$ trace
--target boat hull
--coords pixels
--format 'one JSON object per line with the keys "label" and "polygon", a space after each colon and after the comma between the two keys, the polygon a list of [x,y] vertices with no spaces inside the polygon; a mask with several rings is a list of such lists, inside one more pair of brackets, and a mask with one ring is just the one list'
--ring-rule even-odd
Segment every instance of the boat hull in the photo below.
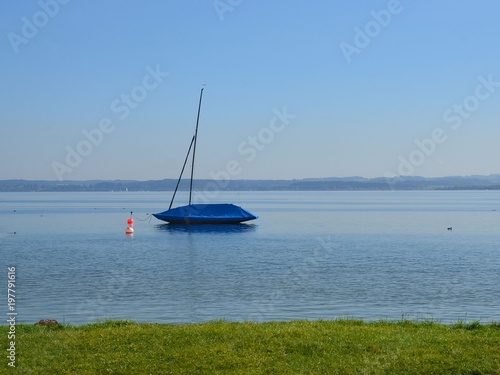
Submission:
{"label": "boat hull", "polygon": [[192,204],[190,205],[182,206],[152,215],[158,219],[173,224],[184,224],[188,225],[193,224],[236,224],[256,219],[258,217],[240,207],[232,204]]}

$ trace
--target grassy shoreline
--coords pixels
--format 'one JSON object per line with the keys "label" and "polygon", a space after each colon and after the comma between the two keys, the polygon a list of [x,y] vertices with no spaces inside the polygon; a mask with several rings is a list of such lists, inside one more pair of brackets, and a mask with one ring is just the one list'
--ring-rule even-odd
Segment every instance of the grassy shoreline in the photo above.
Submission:
{"label": "grassy shoreline", "polygon": [[[337,320],[333,321],[302,321],[255,323],[251,322],[236,323],[219,321],[197,324],[150,324],[125,321],[112,321],[81,326],[62,325],[53,327],[32,325],[16,325],[16,369],[9,368],[6,355],[0,367],[0,373],[45,374],[198,374],[423,374],[500,374],[500,323],[482,324],[477,322],[446,325],[433,322],[365,322],[357,320]],[[7,336],[9,327],[1,326],[2,348],[6,354],[9,342]]]}

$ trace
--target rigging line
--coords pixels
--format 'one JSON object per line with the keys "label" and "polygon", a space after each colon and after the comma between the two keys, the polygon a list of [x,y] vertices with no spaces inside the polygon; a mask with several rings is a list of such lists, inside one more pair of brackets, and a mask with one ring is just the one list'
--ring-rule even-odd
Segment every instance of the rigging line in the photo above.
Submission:
{"label": "rigging line", "polygon": [[171,202],[170,201],[169,209],[171,209],[177,191],[187,162],[191,149],[195,140],[195,135],[193,135],[187,154],[182,168],[181,172],[174,191]]}

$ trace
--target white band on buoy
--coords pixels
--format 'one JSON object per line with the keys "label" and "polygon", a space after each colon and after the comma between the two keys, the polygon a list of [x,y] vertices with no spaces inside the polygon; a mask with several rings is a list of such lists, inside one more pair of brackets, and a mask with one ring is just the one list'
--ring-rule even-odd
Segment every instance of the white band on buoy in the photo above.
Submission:
{"label": "white band on buoy", "polygon": [[128,226],[127,227],[125,233],[130,235],[134,233],[133,224],[134,226],[134,221],[132,217],[133,212],[130,213],[130,217],[127,221]]}

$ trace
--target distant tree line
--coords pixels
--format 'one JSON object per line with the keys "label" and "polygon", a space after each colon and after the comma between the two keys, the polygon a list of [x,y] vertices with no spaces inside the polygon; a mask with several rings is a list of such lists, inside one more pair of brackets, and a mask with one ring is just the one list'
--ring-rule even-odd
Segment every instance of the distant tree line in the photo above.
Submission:
{"label": "distant tree line", "polygon": [[[193,185],[194,190],[200,191],[217,189],[223,191],[330,191],[381,190],[500,190],[500,174],[486,176],[449,177],[429,178],[406,176],[388,179],[384,178],[373,178],[369,179],[360,177],[334,178],[319,178],[288,180],[216,180],[206,179],[194,180]],[[176,179],[142,181],[126,180],[104,181],[100,180],[84,181],[0,180],[0,192],[96,192],[119,191],[171,191],[175,189]],[[189,190],[189,180],[184,179],[180,181],[179,190]]]}

